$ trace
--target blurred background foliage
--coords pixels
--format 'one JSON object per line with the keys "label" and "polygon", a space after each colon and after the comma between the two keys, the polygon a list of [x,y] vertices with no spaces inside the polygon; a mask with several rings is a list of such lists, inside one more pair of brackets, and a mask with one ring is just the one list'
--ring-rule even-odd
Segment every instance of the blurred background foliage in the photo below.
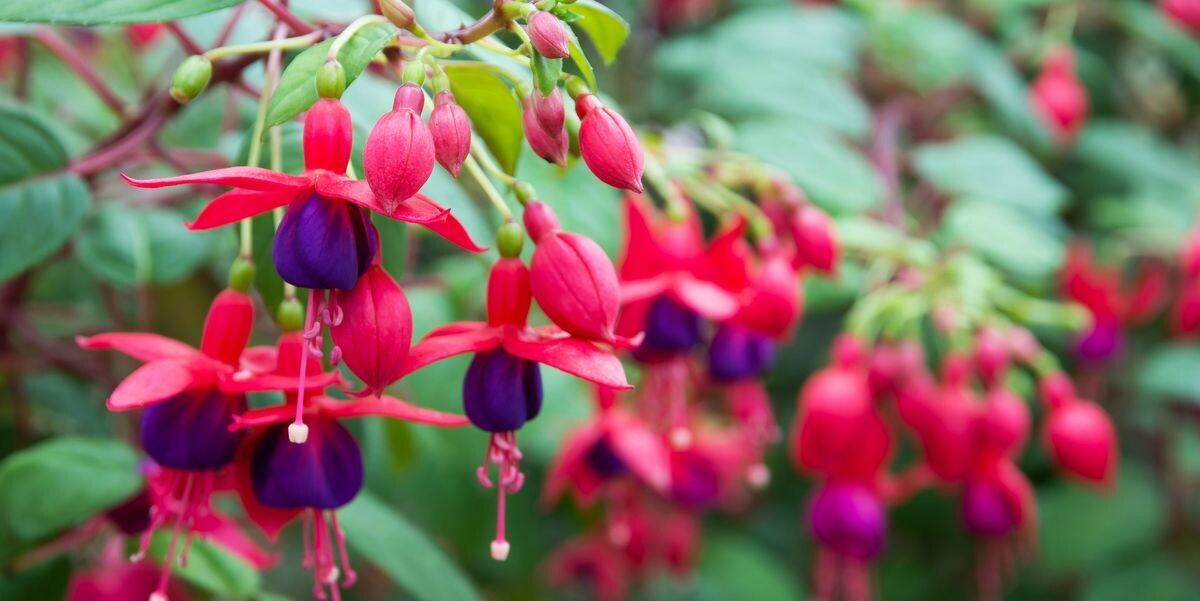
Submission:
{"label": "blurred background foliage", "polygon": [[[809,6],[781,0],[724,0],[690,22],[659,28],[655,1],[608,1],[634,28],[618,62],[597,72],[604,88],[651,136],[724,136],[737,149],[787,171],[816,204],[838,216],[842,237],[878,241],[883,234],[864,218],[880,208],[888,191],[867,155],[879,111],[896,102],[919,105],[919,116],[902,145],[907,195],[920,232],[942,248],[973,250],[1034,294],[1052,296],[1070,237],[1090,237],[1103,257],[1172,256],[1192,226],[1200,199],[1200,42],[1166,21],[1150,1],[1071,2],[1046,0],[849,1],[843,6]],[[10,54],[0,89],[0,155],[33,157],[0,166],[0,446],[0,599],[56,599],[86,549],[18,571],[10,561],[135,489],[132,434],[129,416],[103,410],[115,373],[133,367],[119,358],[87,356],[71,343],[75,334],[112,330],[151,330],[195,343],[207,307],[237,249],[233,232],[187,233],[182,225],[203,198],[193,194],[165,199],[128,190],[111,170],[85,181],[57,170],[118,127],[121,120],[55,58],[36,44],[28,44],[27,71],[20,75]],[[1200,587],[1200,347],[1169,340],[1160,321],[1135,330],[1126,360],[1111,366],[1104,403],[1119,425],[1123,458],[1117,487],[1099,494],[1053,475],[1038,445],[1031,445],[1020,464],[1037,486],[1041,542],[1007,599],[1194,600]],[[368,459],[367,492],[343,513],[355,561],[366,575],[348,599],[573,599],[585,593],[546,590],[541,564],[557,545],[594,516],[538,504],[541,477],[563,434],[591,411],[590,392],[577,381],[547,369],[545,414],[522,432],[531,486],[510,503],[511,558],[496,564],[485,551],[493,518],[491,498],[472,475],[487,441],[477,430],[438,431],[370,418],[353,425]],[[775,449],[769,456],[774,480],[745,513],[708,518],[697,571],[684,580],[664,575],[639,587],[638,599],[804,599],[814,549],[800,522],[809,486]],[[955,502],[931,489],[893,510],[888,550],[876,570],[883,599],[970,599],[974,545],[958,523]],[[389,271],[404,279],[420,336],[439,324],[482,315],[481,282],[494,255],[466,256],[399,223],[381,223]],[[1030,108],[1027,86],[1045,49],[1047,13],[1076,4],[1075,40],[1080,75],[1092,100],[1093,116],[1073,148],[1057,147]],[[781,423],[789,424],[799,384],[823,361],[863,271],[848,262],[837,281],[807,278],[807,315],[768,379]],[[614,256],[620,243],[619,196],[577,165],[561,173],[524,151],[517,175],[533,183],[569,228],[592,237]],[[189,105],[165,128],[160,143],[200,160],[243,161],[254,101],[219,87]],[[200,599],[305,599],[307,580],[297,577],[298,532],[290,532],[279,569],[260,575],[218,549],[204,547],[182,573]],[[170,40],[135,53],[119,26],[80,31],[101,72],[129,104],[165,85],[183,54]],[[427,406],[458,412],[465,358],[437,364],[400,382],[396,392]],[[480,204],[478,190],[460,187],[439,169],[425,191],[454,210],[477,240],[490,240],[494,216]],[[361,140],[390,103],[392,83],[366,76],[345,95]],[[295,13],[345,23],[369,10],[368,2],[293,1]],[[274,306],[280,286],[267,260],[270,222],[256,223],[259,287],[267,306]],[[433,29],[456,25],[459,16],[441,0],[416,0],[417,15]],[[181,20],[182,27],[203,44],[216,37],[227,11]],[[230,42],[258,40],[271,22],[262,11],[246,11]],[[298,126],[284,129],[286,170],[301,169]],[[267,344],[276,333],[264,318],[255,340]],[[467,14],[480,15],[488,3],[458,1]]]}

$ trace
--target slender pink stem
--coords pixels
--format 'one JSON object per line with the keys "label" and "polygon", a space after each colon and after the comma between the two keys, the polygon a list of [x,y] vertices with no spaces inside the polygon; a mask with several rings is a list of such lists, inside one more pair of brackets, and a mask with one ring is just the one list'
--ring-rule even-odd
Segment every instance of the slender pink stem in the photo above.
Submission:
{"label": "slender pink stem", "polygon": [[118,97],[82,54],[47,27],[38,27],[33,34],[35,38],[83,80],[111,110],[119,115],[125,115],[126,109],[125,103]]}
{"label": "slender pink stem", "polygon": [[204,52],[203,48],[175,22],[166,22],[165,25],[169,32],[176,38],[187,53],[192,55],[201,54]]}
{"label": "slender pink stem", "polygon": [[314,32],[316,28],[306,23],[288,10],[286,7],[272,0],[259,0],[260,4],[270,11],[282,22],[286,23],[293,32],[298,35],[303,35]]}

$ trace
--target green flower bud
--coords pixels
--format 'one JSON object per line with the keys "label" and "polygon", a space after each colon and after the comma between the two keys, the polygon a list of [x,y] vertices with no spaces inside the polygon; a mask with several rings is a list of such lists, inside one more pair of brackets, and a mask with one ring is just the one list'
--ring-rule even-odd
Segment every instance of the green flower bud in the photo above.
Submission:
{"label": "green flower bud", "polygon": [[502,257],[509,258],[518,257],[521,253],[524,241],[524,231],[520,224],[513,222],[509,222],[502,225],[499,229],[497,237],[497,247]]}
{"label": "green flower bud", "polygon": [[282,300],[276,312],[276,319],[279,325],[284,332],[295,332],[303,329],[305,320],[304,307],[298,300],[294,298]]}
{"label": "green flower bud", "polygon": [[186,104],[199,95],[209,83],[212,75],[212,64],[208,57],[201,55],[193,55],[184,60],[174,74],[170,91],[172,97],[181,104]]}
{"label": "green flower bud", "polygon": [[228,287],[239,292],[247,292],[253,284],[255,269],[253,263],[244,258],[238,258],[232,265],[229,274],[228,283]]}
{"label": "green flower bud", "polygon": [[344,68],[340,62],[336,60],[329,60],[322,65],[319,69],[316,76],[316,86],[319,97],[324,98],[331,98],[335,99],[340,98],[346,87],[346,78]]}

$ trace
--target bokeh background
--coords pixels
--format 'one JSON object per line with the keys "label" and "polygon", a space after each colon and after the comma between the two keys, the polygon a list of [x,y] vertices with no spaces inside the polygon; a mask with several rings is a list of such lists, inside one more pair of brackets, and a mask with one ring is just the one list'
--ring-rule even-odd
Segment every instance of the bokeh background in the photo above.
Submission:
{"label": "bokeh background", "polygon": [[[652,137],[714,136],[789,173],[815,203],[847,222],[879,209],[885,186],[867,158],[875,114],[897,98],[917,104],[923,116],[901,143],[906,196],[946,207],[918,223],[918,232],[943,248],[968,249],[996,265],[1027,291],[1053,298],[1069,240],[1087,239],[1119,270],[1136,256],[1173,260],[1192,226],[1200,199],[1200,42],[1146,0],[863,0],[820,4],[765,0],[614,0],[606,3],[630,21],[632,34],[615,65],[599,71],[602,89]],[[53,437],[137,438],[134,421],[103,409],[108,390],[133,364],[116,357],[87,355],[72,345],[74,335],[109,330],[149,330],[197,342],[204,313],[237,249],[233,232],[187,233],[181,225],[203,199],[191,195],[151,206],[109,174],[92,181],[94,201],[76,216],[10,210],[0,187],[0,265],[20,252],[1,239],[38,220],[81,219],[83,224],[55,254],[0,284],[0,599],[59,599],[69,574],[97,551],[84,545],[31,566],[21,555],[51,536],[74,500],[120,475],[134,458],[119,454],[106,464],[21,470],[14,452]],[[1101,493],[1054,474],[1039,444],[1032,444],[1019,463],[1036,486],[1041,535],[1012,580],[1007,600],[1182,601],[1200,596],[1200,347],[1171,335],[1161,316],[1132,329],[1125,354],[1102,370],[1099,398],[1118,424],[1122,457],[1118,483]],[[385,571],[422,569],[409,556],[425,537],[442,547],[470,584],[492,599],[584,599],[586,590],[547,590],[542,565],[553,550],[596,515],[538,503],[543,473],[566,430],[590,414],[592,393],[577,381],[546,369],[545,413],[521,432],[529,484],[508,506],[512,557],[500,564],[488,557],[495,500],[474,478],[487,438],[476,430],[440,431],[369,418],[352,424],[368,458],[367,494],[373,501],[371,552],[352,553],[363,577],[347,599],[406,599]],[[773,481],[744,511],[707,517],[696,571],[686,578],[662,574],[639,584],[634,598],[664,600],[805,599],[814,548],[801,523],[810,483],[791,469],[780,446],[768,454]],[[954,498],[928,489],[892,511],[888,549],[875,570],[881,599],[898,600],[971,599],[976,545],[961,528]],[[0,102],[45,117],[72,157],[119,126],[119,119],[53,56],[36,44],[5,45]],[[383,225],[389,271],[404,279],[420,336],[439,324],[483,315],[482,283],[491,257],[469,257],[429,238],[416,239],[392,222]],[[781,424],[789,424],[805,376],[823,365],[867,266],[847,260],[838,279],[807,278],[804,321],[767,379]],[[570,228],[591,236],[615,257],[620,244],[620,195],[591,177],[580,164],[562,174],[524,152],[518,168]],[[1091,97],[1092,115],[1077,141],[1057,144],[1030,108],[1028,86],[1049,43],[1072,24],[1079,74]],[[221,87],[201,97],[165,128],[162,144],[224,161],[243,160],[255,102]],[[131,100],[165,86],[182,52],[166,39],[135,53],[123,27],[68,30],[120,95]],[[217,555],[196,563],[192,598],[306,599],[309,579],[298,576],[299,533],[289,533],[279,567],[260,576]],[[443,362],[405,379],[395,391],[424,405],[458,412],[465,359]],[[439,169],[425,191],[452,208],[479,240],[489,240],[493,225],[475,190],[460,188]],[[392,83],[365,77],[346,93],[360,140],[391,102]],[[297,14],[345,22],[369,10],[367,2],[293,1]],[[454,27],[459,17],[440,0],[416,0],[426,27]],[[199,40],[214,39],[226,15],[213,13],[180,22]],[[231,39],[258,40],[270,21],[261,11],[247,11]],[[286,163],[294,171],[300,163],[298,126],[285,128]],[[266,307],[279,302],[269,263],[258,270]],[[257,256],[269,261],[269,222],[257,223]],[[1063,333],[1037,332],[1072,365]],[[486,11],[487,2],[454,1],[471,16]],[[256,342],[273,340],[273,326],[262,319]]]}

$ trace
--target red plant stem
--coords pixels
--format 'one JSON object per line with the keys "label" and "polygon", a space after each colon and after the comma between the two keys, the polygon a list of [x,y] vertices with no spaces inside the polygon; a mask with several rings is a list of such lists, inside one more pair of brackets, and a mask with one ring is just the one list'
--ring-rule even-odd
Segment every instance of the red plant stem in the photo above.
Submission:
{"label": "red plant stem", "polygon": [[202,54],[204,51],[202,47],[175,22],[168,22],[164,24],[168,30],[179,42],[186,52],[191,55]]}
{"label": "red plant stem", "polygon": [[33,34],[35,38],[83,80],[111,110],[119,115],[126,115],[125,103],[116,95],[83,55],[76,51],[75,48],[59,37],[49,27],[38,27]]}
{"label": "red plant stem", "polygon": [[290,29],[297,35],[303,35],[314,32],[316,28],[306,23],[288,10],[286,7],[272,0],[258,0],[262,5],[270,11],[281,21],[287,24]]}
{"label": "red plant stem", "polygon": [[476,22],[456,29],[431,35],[443,43],[457,43],[466,45],[478,41],[507,26],[507,20],[498,7],[494,7]]}
{"label": "red plant stem", "polygon": [[900,189],[899,174],[898,139],[899,130],[905,120],[908,110],[903,100],[898,100],[889,103],[880,108],[874,117],[873,138],[870,157],[885,186],[885,202],[883,210],[883,219],[897,229],[904,229],[904,209]]}
{"label": "red plant stem", "polygon": [[244,12],[247,5],[245,2],[236,6],[231,13],[229,18],[222,28],[213,44],[214,48],[222,47],[227,43],[234,29]]}

